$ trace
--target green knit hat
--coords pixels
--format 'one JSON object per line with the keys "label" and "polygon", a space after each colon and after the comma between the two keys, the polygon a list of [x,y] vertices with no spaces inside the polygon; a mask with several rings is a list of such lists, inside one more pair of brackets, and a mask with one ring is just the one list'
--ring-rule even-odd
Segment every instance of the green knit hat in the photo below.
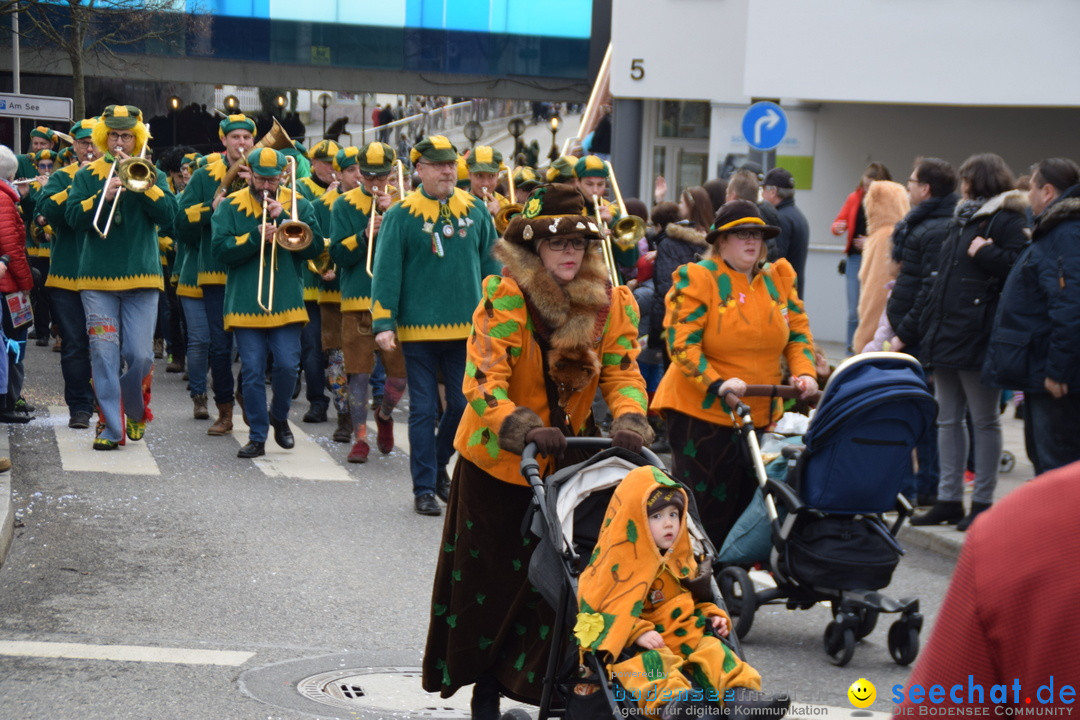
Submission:
{"label": "green knit hat", "polygon": [[594,177],[608,178],[609,175],[607,165],[602,159],[594,155],[588,155],[579,159],[576,164],[574,170],[577,178]]}
{"label": "green knit hat", "polygon": [[393,148],[385,143],[373,141],[365,145],[359,152],[358,162],[362,173],[369,176],[378,176],[390,173],[397,156]]}
{"label": "green knit hat", "polygon": [[572,181],[575,177],[574,168],[575,159],[570,156],[561,156],[553,161],[546,172],[545,176],[547,183],[564,183]]}
{"label": "green knit hat", "polygon": [[142,122],[142,113],[140,109],[131,105],[109,105],[102,114],[101,118],[107,128],[114,130],[128,130],[134,128],[137,124]]}
{"label": "green knit hat", "polygon": [[527,166],[520,166],[514,173],[514,183],[516,188],[524,190],[531,190],[541,183],[541,181],[534,169]]}
{"label": "green knit hat", "polygon": [[86,139],[91,137],[94,128],[99,121],[98,117],[82,119],[71,126],[70,133],[73,139]]}
{"label": "green knit hat", "polygon": [[256,123],[249,117],[241,113],[225,116],[219,124],[219,138],[223,140],[230,132],[238,130],[246,130],[253,135],[256,131]]}
{"label": "green knit hat", "polygon": [[421,160],[434,163],[456,162],[458,155],[457,150],[448,138],[440,135],[426,137],[415,145],[410,152],[410,161],[414,165]]}
{"label": "green knit hat", "polygon": [[54,130],[45,126],[38,126],[31,130],[29,134],[31,138],[36,137],[49,141],[50,143],[55,142],[55,134]]}
{"label": "green knit hat", "polygon": [[248,163],[254,173],[263,177],[271,177],[279,175],[284,171],[286,164],[286,155],[272,148],[255,148],[247,156]]}
{"label": "green knit hat", "polygon": [[308,153],[309,160],[320,160],[328,162],[332,162],[340,149],[340,147],[332,140],[325,139],[314,144]]}
{"label": "green knit hat", "polygon": [[470,173],[498,173],[503,167],[502,163],[503,157],[500,152],[489,146],[476,146],[467,158],[467,168]]}

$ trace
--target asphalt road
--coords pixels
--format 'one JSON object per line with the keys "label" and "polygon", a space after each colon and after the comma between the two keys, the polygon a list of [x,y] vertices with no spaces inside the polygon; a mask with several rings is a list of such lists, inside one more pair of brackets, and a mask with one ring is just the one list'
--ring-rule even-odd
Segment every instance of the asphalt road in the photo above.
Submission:
{"label": "asphalt road", "polygon": [[[34,423],[11,427],[14,499],[18,520],[11,552],[0,572],[0,720],[261,719],[416,717],[466,717],[464,692],[449,701],[423,695],[407,669],[420,666],[442,520],[413,514],[407,455],[401,448],[360,466],[345,463],[348,446],[331,442],[332,422],[309,426],[299,421],[307,406],[302,396],[294,405],[292,416],[302,463],[237,460],[238,439],[206,436],[207,421],[193,420],[184,384],[157,362],[151,423],[143,447],[130,446],[113,453],[88,453],[93,431],[68,430],[65,411],[52,418],[44,408],[63,404],[57,353],[30,346],[26,397],[39,408]],[[825,606],[795,612],[772,606],[759,610],[744,652],[765,678],[767,689],[791,692],[798,702],[844,708],[830,713],[850,714],[847,687],[862,676],[877,685],[879,698],[871,710],[889,711],[887,688],[905,681],[909,670],[893,664],[886,648],[887,619],[862,643],[847,668],[832,667],[822,649],[821,635],[830,616]],[[912,548],[899,566],[888,595],[919,595],[929,631],[952,569],[952,560]],[[294,689],[297,681],[311,675],[355,668],[364,670],[367,705],[335,707],[306,700]],[[306,477],[337,476],[337,481],[277,474],[291,466]],[[119,472],[127,462],[147,470],[137,475]]]}

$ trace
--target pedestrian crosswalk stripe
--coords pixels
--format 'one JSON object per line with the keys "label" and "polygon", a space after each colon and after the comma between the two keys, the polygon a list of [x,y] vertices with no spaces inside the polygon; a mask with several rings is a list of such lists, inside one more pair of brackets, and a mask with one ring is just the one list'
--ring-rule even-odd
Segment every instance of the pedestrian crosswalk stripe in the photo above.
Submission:
{"label": "pedestrian crosswalk stripe", "polygon": [[92,446],[95,435],[94,427],[79,430],[67,428],[67,408],[62,406],[50,406],[48,420],[54,427],[63,469],[68,472],[100,472],[114,474],[149,476],[160,476],[161,472],[145,441],[133,442],[128,440],[124,446],[109,452],[94,451]]}
{"label": "pedestrian crosswalk stripe", "polygon": [[100,660],[205,665],[239,666],[254,657],[254,653],[248,652],[159,647],[115,645],[96,645],[76,643],[63,643],[20,641],[0,641],[0,655],[23,657]]}
{"label": "pedestrian crosswalk stripe", "polygon": [[[287,450],[281,448],[273,441],[273,428],[269,429],[265,445],[266,455],[253,460],[254,465],[268,476],[324,481],[356,482],[338,460],[330,455],[295,424],[289,423],[295,439],[295,448]],[[234,414],[233,437],[241,447],[249,442],[249,430],[238,412]]]}

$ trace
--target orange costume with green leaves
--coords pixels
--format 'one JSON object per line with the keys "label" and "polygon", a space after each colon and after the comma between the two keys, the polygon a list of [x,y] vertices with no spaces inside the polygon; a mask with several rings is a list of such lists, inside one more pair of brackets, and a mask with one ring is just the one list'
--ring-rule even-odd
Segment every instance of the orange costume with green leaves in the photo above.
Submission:
{"label": "orange costume with green leaves", "polygon": [[[578,581],[579,611],[574,631],[582,650],[598,654],[612,677],[623,686],[626,697],[637,701],[647,715],[658,715],[665,704],[680,699],[692,690],[691,679],[709,698],[722,699],[727,688],[736,687],[760,690],[761,676],[714,635],[705,633],[711,616],[729,616],[712,602],[697,602],[684,582],[697,577],[698,565],[691,548],[685,509],[681,513],[681,524],[674,544],[666,552],[659,549],[651,534],[647,507],[650,495],[659,488],[670,488],[682,495],[686,507],[685,491],[659,469],[648,465],[631,471],[614,490],[590,563]],[[665,642],[661,649],[645,649],[634,643],[649,630],[659,633]],[[617,661],[627,648],[635,654],[629,659]]]}
{"label": "orange costume with green leaves", "polygon": [[[795,288],[796,274],[785,258],[765,265],[751,280],[716,257],[681,266],[672,275],[672,288],[666,298],[665,337],[672,361],[655,394],[653,408],[671,409],[711,423],[730,427],[733,423],[727,405],[706,390],[715,382],[737,377],[749,384],[780,384],[784,378],[779,358],[786,358],[791,376],[817,376],[808,318]],[[756,426],[765,427],[782,415],[782,400],[765,398],[746,398]]]}

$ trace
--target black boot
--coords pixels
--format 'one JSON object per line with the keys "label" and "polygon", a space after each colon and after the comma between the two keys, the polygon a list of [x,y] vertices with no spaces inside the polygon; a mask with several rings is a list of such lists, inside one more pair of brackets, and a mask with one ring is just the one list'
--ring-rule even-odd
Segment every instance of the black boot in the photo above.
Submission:
{"label": "black boot", "polygon": [[498,681],[490,675],[484,675],[479,678],[474,686],[471,702],[471,716],[473,720],[499,720],[500,715],[499,711],[500,691]]}
{"label": "black boot", "polygon": [[238,458],[247,459],[258,457],[265,455],[265,446],[264,442],[250,441],[238,451],[237,456]]}
{"label": "black boot", "polygon": [[273,428],[275,442],[281,447],[285,449],[290,449],[294,447],[294,436],[289,427],[288,420],[277,420],[271,417],[269,422]]}
{"label": "black boot", "polygon": [[930,510],[911,519],[910,524],[914,526],[923,526],[938,525],[943,523],[950,524],[957,524],[964,516],[962,501],[938,501]]}
{"label": "black boot", "polygon": [[746,688],[736,687],[727,689],[724,694],[724,702],[723,707],[724,715],[733,720],[768,719],[777,720],[785,715],[790,705],[790,697],[786,695],[770,695],[760,691],[752,691]]}
{"label": "black boot", "polygon": [[986,503],[972,502],[970,512],[957,523],[956,528],[959,531],[966,531],[970,526],[976,516],[990,508],[992,504]]}

